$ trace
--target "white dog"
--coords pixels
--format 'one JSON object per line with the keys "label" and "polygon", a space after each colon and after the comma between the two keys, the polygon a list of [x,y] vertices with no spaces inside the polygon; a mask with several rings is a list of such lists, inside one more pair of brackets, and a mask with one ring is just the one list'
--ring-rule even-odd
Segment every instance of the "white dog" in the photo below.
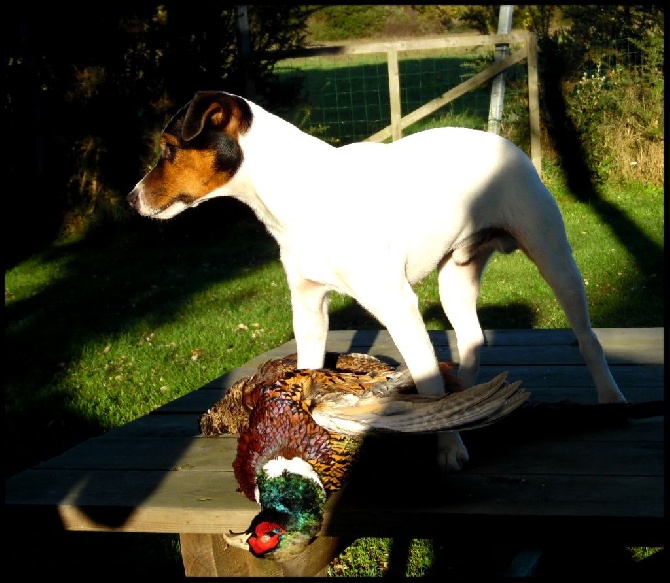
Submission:
{"label": "white dog", "polygon": [[[306,133],[248,100],[223,92],[200,92],[169,121],[162,136],[162,156],[128,196],[129,203],[142,215],[165,220],[212,197],[232,196],[249,205],[278,243],[290,290],[299,368],[322,368],[328,327],[328,295],[332,290],[352,296],[387,328],[410,371],[420,394],[435,395],[444,392],[443,380],[412,286],[437,268],[441,304],[455,331],[459,356],[459,375],[465,387],[475,384],[484,338],[476,311],[481,275],[493,251],[507,253],[520,248],[536,265],[566,313],[593,378],[600,403],[625,401],[611,374],[598,339],[592,330],[582,277],[573,257],[558,206],[526,155],[508,140],[487,132],[451,127],[423,131],[390,144],[359,143],[337,148]],[[469,456],[457,433],[441,435],[440,463],[450,470],[458,470]]]}

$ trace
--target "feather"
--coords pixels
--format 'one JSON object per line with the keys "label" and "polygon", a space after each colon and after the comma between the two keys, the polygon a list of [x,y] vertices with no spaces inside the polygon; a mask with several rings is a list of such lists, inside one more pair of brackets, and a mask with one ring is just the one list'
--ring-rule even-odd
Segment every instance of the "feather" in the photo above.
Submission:
{"label": "feather", "polygon": [[326,398],[320,401],[314,396],[315,405],[311,412],[314,421],[327,430],[353,436],[379,432],[423,433],[445,431],[458,431],[485,426],[510,413],[528,399],[529,392],[519,389],[520,381],[506,383],[507,373],[501,373],[490,381],[465,390],[436,397],[422,396],[418,394],[383,396],[365,394],[360,396],[349,395],[338,400]]}

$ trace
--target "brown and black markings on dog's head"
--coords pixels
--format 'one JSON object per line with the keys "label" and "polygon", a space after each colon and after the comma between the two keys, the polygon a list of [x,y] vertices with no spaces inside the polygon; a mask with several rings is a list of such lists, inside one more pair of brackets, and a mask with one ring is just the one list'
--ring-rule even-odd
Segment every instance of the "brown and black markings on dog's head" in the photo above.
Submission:
{"label": "brown and black markings on dog's head", "polygon": [[179,202],[187,207],[229,182],[241,166],[244,157],[238,138],[250,129],[254,116],[247,101],[237,96],[215,91],[201,91],[196,93],[193,99],[176,113],[163,130],[160,141],[161,155],[157,162],[128,197],[129,204],[144,214],[158,214]]}

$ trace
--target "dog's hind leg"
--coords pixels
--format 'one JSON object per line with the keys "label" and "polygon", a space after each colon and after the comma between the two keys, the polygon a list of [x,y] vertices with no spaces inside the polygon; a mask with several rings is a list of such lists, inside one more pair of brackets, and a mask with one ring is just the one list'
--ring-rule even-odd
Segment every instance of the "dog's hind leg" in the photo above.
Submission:
{"label": "dog's hind leg", "polygon": [[[534,251],[526,253],[536,264],[541,274],[550,286],[564,311],[577,339],[580,351],[592,376],[597,391],[599,403],[626,402],[625,398],[619,389],[606,361],[602,346],[591,326],[588,304],[582,275],[574,259],[567,239],[560,238],[555,245],[548,245],[546,239],[542,248],[533,247]],[[550,249],[551,253],[544,251]]]}
{"label": "dog's hind leg", "polygon": [[527,230],[522,234],[520,242],[526,254],[536,265],[540,273],[552,289],[568,320],[576,336],[580,351],[592,376],[597,391],[599,403],[613,403],[626,401],[611,373],[605,358],[603,348],[592,328],[583,277],[575,261],[558,208],[548,207],[542,209],[542,222],[538,217],[538,224],[544,224],[545,228],[541,230]]}
{"label": "dog's hind leg", "polygon": [[453,254],[445,259],[439,267],[438,278],[440,300],[444,311],[452,326],[456,335],[459,358],[458,375],[465,389],[476,384],[479,366],[479,352],[485,341],[477,313],[477,302],[482,274],[487,262],[493,252],[493,248],[482,248],[462,263]]}

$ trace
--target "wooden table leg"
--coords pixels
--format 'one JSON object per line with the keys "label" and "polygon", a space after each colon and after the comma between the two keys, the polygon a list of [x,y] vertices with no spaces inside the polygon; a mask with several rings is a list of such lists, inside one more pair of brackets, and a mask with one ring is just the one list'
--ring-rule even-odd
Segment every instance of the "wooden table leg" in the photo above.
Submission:
{"label": "wooden table leg", "polygon": [[223,577],[232,576],[237,577],[248,576],[263,577],[308,576],[325,575],[327,566],[346,546],[339,537],[320,536],[300,555],[294,559],[281,563],[271,560],[255,558],[251,553],[238,548],[228,546],[222,534],[199,534],[185,533],[180,535],[181,551],[186,577]]}

